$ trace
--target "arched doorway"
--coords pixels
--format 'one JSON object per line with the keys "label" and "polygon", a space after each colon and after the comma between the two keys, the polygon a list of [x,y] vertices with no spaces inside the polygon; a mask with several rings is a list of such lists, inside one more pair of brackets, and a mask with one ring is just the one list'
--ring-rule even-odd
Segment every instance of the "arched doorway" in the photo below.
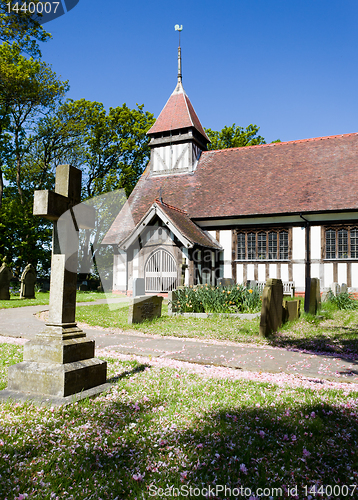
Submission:
{"label": "arched doorway", "polygon": [[158,249],[148,257],[145,267],[145,288],[146,292],[165,292],[173,290],[177,287],[177,267],[174,258],[171,253],[163,249]]}

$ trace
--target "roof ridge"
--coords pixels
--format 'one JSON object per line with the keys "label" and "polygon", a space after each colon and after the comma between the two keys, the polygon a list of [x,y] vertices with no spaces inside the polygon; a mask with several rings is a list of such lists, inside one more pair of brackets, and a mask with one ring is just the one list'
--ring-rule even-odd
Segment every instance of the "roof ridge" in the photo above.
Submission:
{"label": "roof ridge", "polygon": [[341,134],[329,136],[324,136],[320,137],[303,139],[297,140],[278,142],[248,146],[243,146],[214,150],[203,151],[202,155],[203,154],[223,152],[235,150],[246,150],[254,148],[275,147],[287,144],[292,144],[315,141],[346,137],[353,136],[357,136],[358,133],[349,133],[347,134]]}
{"label": "roof ridge", "polygon": [[184,210],[178,208],[168,204],[162,201],[158,198],[156,198],[155,201],[157,203],[165,206],[169,208],[184,214],[184,215],[188,216],[188,213]]}

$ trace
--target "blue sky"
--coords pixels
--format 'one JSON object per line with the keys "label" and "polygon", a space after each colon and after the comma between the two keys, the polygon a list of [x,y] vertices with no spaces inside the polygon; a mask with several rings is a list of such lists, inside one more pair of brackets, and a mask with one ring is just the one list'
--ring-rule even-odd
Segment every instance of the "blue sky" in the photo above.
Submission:
{"label": "blue sky", "polygon": [[119,106],[125,103],[132,108],[138,102],[157,117],[176,84],[178,34],[174,29],[174,24],[182,24],[183,85],[204,127],[218,130],[233,123],[245,127],[251,123],[260,125],[260,134],[269,142],[278,138],[284,141],[347,133],[358,132],[358,72],[357,67],[358,45],[358,0],[255,0],[250,2],[241,0],[183,0],[179,2],[161,1],[80,0],[78,5],[65,15],[44,25],[54,38],[42,46],[43,58],[62,79],[68,79],[71,87],[68,97],[102,102],[106,108]]}

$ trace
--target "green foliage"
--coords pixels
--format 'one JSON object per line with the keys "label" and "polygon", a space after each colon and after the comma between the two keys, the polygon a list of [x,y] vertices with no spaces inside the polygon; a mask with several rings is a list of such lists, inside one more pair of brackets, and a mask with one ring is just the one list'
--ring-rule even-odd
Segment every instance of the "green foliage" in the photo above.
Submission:
{"label": "green foliage", "polygon": [[258,312],[261,307],[261,298],[258,288],[248,289],[242,285],[222,286],[199,285],[195,287],[186,287],[176,291],[177,299],[172,305],[181,313],[188,312],[201,313],[199,312],[216,313],[249,313]]}
{"label": "green foliage", "polygon": [[233,124],[232,126],[226,126],[220,131],[214,131],[210,129],[204,129],[211,142],[208,147],[209,150],[215,150],[239,147],[250,146],[262,144],[266,144],[264,138],[258,134],[259,128],[257,125],[250,124],[246,129]]}
{"label": "green foliage", "polygon": [[358,301],[354,299],[354,297],[348,292],[344,292],[340,293],[335,296],[331,290],[329,290],[326,301],[328,304],[332,304],[336,309],[341,310],[352,310],[358,308]]}
{"label": "green foliage", "polygon": [[[41,53],[37,42],[45,42],[51,37],[37,21],[32,18],[31,14],[23,10],[19,9],[17,13],[9,15],[8,10],[8,6],[9,0],[0,0],[0,41],[12,44],[31,56],[40,57]],[[39,0],[32,0],[34,4],[39,3]],[[14,4],[17,3],[13,0],[10,2]]]}
{"label": "green foliage", "polygon": [[28,263],[32,263],[36,267],[39,276],[47,274],[50,266],[50,254],[51,228],[50,223],[32,215],[33,199],[33,193],[25,191],[23,199],[24,203],[21,204],[19,196],[15,189],[16,188],[6,187],[2,206],[0,212],[0,255],[7,257],[9,262],[13,262],[15,266],[15,275],[20,276],[23,269]]}

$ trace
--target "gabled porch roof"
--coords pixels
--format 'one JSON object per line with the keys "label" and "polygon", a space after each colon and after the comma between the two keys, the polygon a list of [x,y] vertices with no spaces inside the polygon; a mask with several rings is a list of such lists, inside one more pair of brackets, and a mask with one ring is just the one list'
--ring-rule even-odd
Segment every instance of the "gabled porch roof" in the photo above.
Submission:
{"label": "gabled porch roof", "polygon": [[175,207],[169,205],[157,199],[144,216],[135,227],[131,233],[119,242],[119,247],[123,250],[127,250],[140,236],[147,227],[153,220],[157,216],[164,224],[178,239],[186,248],[192,248],[196,245],[206,248],[210,248],[214,250],[222,250],[221,245],[206,231],[198,227],[189,217],[186,212]]}

